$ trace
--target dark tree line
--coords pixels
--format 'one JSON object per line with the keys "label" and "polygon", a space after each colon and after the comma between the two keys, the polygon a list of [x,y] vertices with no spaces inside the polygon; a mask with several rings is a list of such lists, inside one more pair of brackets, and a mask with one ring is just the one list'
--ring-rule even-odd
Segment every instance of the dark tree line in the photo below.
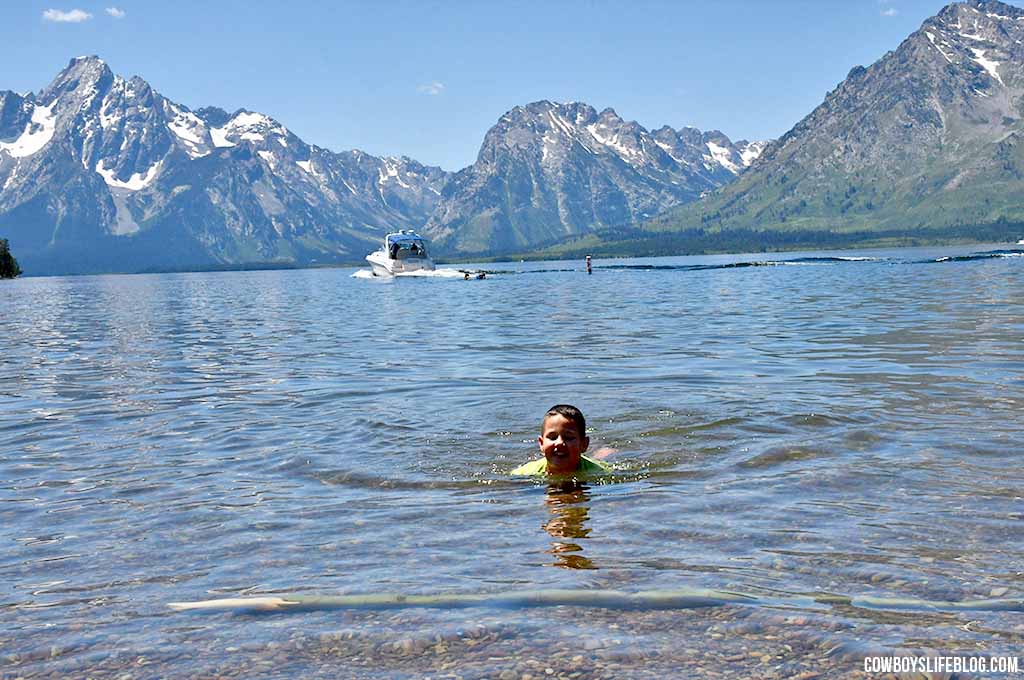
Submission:
{"label": "dark tree line", "polygon": [[0,279],[9,278],[14,278],[20,275],[22,272],[16,260],[11,253],[7,239],[0,239]]}

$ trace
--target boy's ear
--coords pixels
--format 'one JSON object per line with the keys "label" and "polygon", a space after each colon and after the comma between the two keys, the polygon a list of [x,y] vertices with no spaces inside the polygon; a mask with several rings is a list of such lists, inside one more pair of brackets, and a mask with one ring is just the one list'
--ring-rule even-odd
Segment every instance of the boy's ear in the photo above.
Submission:
{"label": "boy's ear", "polygon": [[543,444],[543,437],[542,435],[538,435],[537,439],[537,443],[539,448],[542,448]]}
{"label": "boy's ear", "polygon": [[589,436],[584,435],[581,440],[581,453],[586,451],[589,446]]}

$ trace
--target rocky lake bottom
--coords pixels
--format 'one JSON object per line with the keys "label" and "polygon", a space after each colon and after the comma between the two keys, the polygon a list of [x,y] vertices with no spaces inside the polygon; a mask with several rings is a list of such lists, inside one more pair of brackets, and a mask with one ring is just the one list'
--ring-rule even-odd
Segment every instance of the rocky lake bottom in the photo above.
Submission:
{"label": "rocky lake bottom", "polygon": [[[590,277],[579,262],[489,264],[485,281],[440,276],[379,281],[342,269],[17,279],[0,286],[0,517],[0,678],[328,677],[333,678],[867,678],[919,676],[866,671],[871,656],[1013,657],[1024,639],[1020,442],[1024,431],[1024,250],[1003,246],[971,247],[597,261]],[[509,477],[508,471],[534,456],[540,418],[552,403],[575,403],[587,414],[592,449],[611,447],[615,474],[569,486]],[[477,606],[213,612],[173,611],[167,603],[231,597],[377,595],[495,596]],[[556,590],[637,592],[704,589],[747,595],[747,602],[696,608],[513,605],[496,594]]]}

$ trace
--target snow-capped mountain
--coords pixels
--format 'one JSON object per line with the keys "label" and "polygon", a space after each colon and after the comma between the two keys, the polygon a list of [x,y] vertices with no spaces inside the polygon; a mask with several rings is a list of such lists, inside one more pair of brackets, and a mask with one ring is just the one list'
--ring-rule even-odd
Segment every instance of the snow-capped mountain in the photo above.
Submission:
{"label": "snow-capped mountain", "polygon": [[508,111],[486,136],[476,164],[454,175],[407,158],[379,158],[356,150],[337,153],[307,143],[269,115],[243,109],[232,113],[213,107],[192,110],[161,95],[141,78],[122,79],[96,56],[73,59],[48,87],[36,94],[0,93],[0,236],[7,238],[25,270],[31,273],[100,272],[274,262],[303,264],[360,260],[388,230],[423,227],[438,240],[434,251],[499,253],[528,248],[609,225],[633,224],[729,182],[758,156],[763,144],[733,143],[722,133],[664,127],[652,132],[618,117],[610,108],[598,114],[590,105],[540,102]]}
{"label": "snow-capped mountain", "polygon": [[650,132],[635,122],[624,121],[610,108],[599,113],[588,104],[541,101],[507,111],[486,135],[476,163],[456,174],[443,191],[443,199],[424,229],[433,238],[453,251],[466,253],[507,252],[549,243],[609,226],[622,226],[640,222],[670,207],[695,200],[703,193],[728,183],[756,159],[764,145],[760,142],[735,144],[719,131],[702,132],[690,126],[677,131],[667,126]]}
{"label": "snow-capped mountain", "polygon": [[193,111],[158,94],[141,78],[122,79],[96,57],[76,58],[39,94],[0,93],[0,231],[7,235],[28,272],[96,271],[275,261],[303,263],[358,260],[387,230],[422,226],[437,203],[448,173],[405,158],[379,158],[357,151],[335,153],[306,143],[269,116],[244,110],[231,114],[213,107]]}
{"label": "snow-capped mountain", "polygon": [[1024,10],[993,0],[972,0],[948,5],[870,67],[855,67],[815,110],[764,151],[760,160],[734,183],[697,205],[685,206],[656,219],[655,229],[743,229],[848,232],[885,232],[894,236],[969,237],[982,231],[1000,237],[991,227],[1024,222],[1024,115]]}

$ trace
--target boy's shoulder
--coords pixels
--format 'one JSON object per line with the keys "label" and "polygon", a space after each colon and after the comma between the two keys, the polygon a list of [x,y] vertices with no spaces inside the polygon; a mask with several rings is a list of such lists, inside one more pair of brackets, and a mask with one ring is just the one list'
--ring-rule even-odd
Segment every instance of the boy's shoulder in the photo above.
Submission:
{"label": "boy's shoulder", "polygon": [[586,456],[581,456],[580,466],[579,467],[580,471],[593,473],[608,472],[613,470],[613,467],[609,464],[599,460],[590,458]]}
{"label": "boy's shoulder", "polygon": [[[547,462],[545,458],[540,458],[520,466],[511,471],[510,475],[538,475],[545,474],[547,470]],[[581,456],[578,472],[587,473],[596,473],[609,472],[613,470],[612,466],[599,460],[589,458],[586,456]]]}
{"label": "boy's shoulder", "polygon": [[531,461],[512,470],[510,474],[513,475],[537,475],[546,473],[547,462],[545,458],[541,458],[536,460]]}

